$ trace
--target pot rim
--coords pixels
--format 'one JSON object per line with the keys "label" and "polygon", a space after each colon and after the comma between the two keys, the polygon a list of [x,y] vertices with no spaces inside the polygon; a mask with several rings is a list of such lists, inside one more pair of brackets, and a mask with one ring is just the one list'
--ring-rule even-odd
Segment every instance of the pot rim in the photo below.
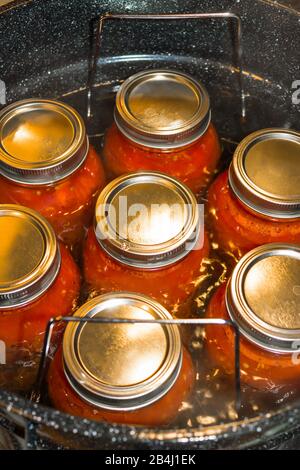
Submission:
{"label": "pot rim", "polygon": [[[265,414],[259,413],[255,418],[246,418],[232,422],[204,427],[194,427],[189,429],[176,427],[168,429],[130,425],[123,425],[96,421],[85,419],[58,411],[48,406],[35,403],[23,397],[0,390],[0,410],[16,415],[37,425],[44,430],[43,435],[45,434],[45,427],[64,434],[73,433],[73,428],[77,429],[76,435],[80,437],[97,439],[97,433],[107,435],[106,430],[114,429],[119,431],[119,438],[122,442],[122,434],[128,443],[128,439],[135,442],[160,441],[166,444],[206,443],[212,441],[216,444],[220,441],[230,441],[233,436],[237,440],[244,436],[248,437],[251,432],[259,433],[261,442],[263,434],[269,439],[273,439],[284,433],[291,432],[300,425],[300,399],[295,406],[287,405],[282,409],[271,411]],[[275,431],[274,435],[270,430]]]}

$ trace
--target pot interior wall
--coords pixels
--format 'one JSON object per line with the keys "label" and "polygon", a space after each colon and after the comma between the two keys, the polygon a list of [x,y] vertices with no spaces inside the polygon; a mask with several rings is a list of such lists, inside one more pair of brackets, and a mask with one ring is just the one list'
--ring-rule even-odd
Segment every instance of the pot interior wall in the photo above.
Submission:
{"label": "pot interior wall", "polygon": [[[285,9],[281,9],[262,1],[208,1],[198,2],[188,0],[184,5],[184,11],[197,12],[230,10],[239,14],[243,20],[244,80],[246,99],[246,120],[241,123],[240,116],[239,87],[233,43],[234,33],[234,24],[226,20],[154,21],[109,21],[105,26],[95,85],[107,84],[109,88],[134,72],[145,68],[168,67],[186,71],[196,76],[206,85],[211,96],[214,119],[222,135],[237,141],[244,135],[259,128],[277,126],[296,127],[300,108],[292,103],[292,82],[297,79],[298,63],[296,51],[299,43],[298,16]],[[1,15],[0,34],[2,60],[0,64],[0,79],[6,84],[7,102],[32,96],[66,98],[65,94],[86,87],[93,20],[100,14],[115,13],[183,12],[180,1],[155,2],[150,0],[127,5],[122,1],[46,1],[36,0],[24,2]],[[90,133],[100,133],[107,124],[108,117],[100,121],[94,118]],[[76,99],[76,105],[84,115],[85,109],[84,92]]]}

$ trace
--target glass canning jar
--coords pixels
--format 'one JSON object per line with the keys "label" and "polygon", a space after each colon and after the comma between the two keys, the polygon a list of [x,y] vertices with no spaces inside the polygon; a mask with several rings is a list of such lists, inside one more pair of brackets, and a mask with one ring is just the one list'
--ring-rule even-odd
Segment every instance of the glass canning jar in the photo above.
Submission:
{"label": "glass canning jar", "polygon": [[128,290],[150,296],[165,306],[170,313],[179,315],[184,303],[195,291],[203,260],[208,256],[209,250],[208,238],[204,230],[201,207],[197,204],[195,197],[189,188],[169,176],[155,172],[139,172],[120,177],[111,182],[100,194],[96,204],[95,224],[89,229],[83,252],[83,270],[88,289],[100,293]]}
{"label": "glass canning jar", "polygon": [[[13,205],[0,205],[0,231],[1,235],[0,254],[0,347],[1,353],[0,364],[0,387],[23,391],[29,390],[35,379],[40,355],[43,345],[44,335],[48,322],[52,317],[69,314],[76,308],[80,290],[80,273],[68,249],[62,244],[58,244],[53,229],[47,221],[35,211],[21,206]],[[59,325],[55,330],[55,336],[58,338],[63,325]]]}
{"label": "glass canning jar", "polygon": [[83,120],[76,110],[63,103],[51,100],[29,99],[14,103],[4,108],[0,113],[0,203],[24,205],[38,211],[51,222],[59,239],[72,250],[78,251],[86,231],[92,220],[95,202],[99,191],[104,187],[105,181],[103,166],[94,148],[89,144]]}
{"label": "glass canning jar", "polygon": [[[227,286],[223,285],[216,291],[211,300],[207,312],[207,318],[216,317],[230,319],[238,325],[241,334],[240,351],[241,381],[253,387],[266,391],[275,391],[281,389],[299,389],[300,362],[299,358],[300,334],[300,246],[289,244],[267,244],[253,250],[244,256],[236,266]],[[234,337],[231,327],[207,326],[206,335],[206,347],[213,361],[230,375],[234,374]]]}
{"label": "glass canning jar", "polygon": [[108,175],[113,178],[129,172],[143,170],[164,172],[178,179],[190,187],[195,194],[200,193],[208,184],[215,171],[221,152],[218,135],[211,121],[210,101],[206,89],[195,79],[181,72],[165,70],[152,70],[138,73],[127,79],[121,86],[117,94],[114,119],[114,123],[106,132],[103,151],[104,159]]}
{"label": "glass canning jar", "polygon": [[[62,346],[58,351],[50,367],[48,377],[48,391],[52,403],[57,409],[73,415],[94,420],[128,424],[159,425],[167,424],[175,418],[183,401],[187,399],[194,383],[195,375],[193,364],[188,351],[183,347],[178,326],[173,324],[149,323],[152,320],[167,320],[173,317],[158,303],[147,297],[125,292],[124,293],[104,295],[93,299],[84,305],[76,312],[76,316],[81,317],[132,320],[136,323],[70,323],[66,328]],[[136,320],[144,320],[148,323],[140,323]]]}
{"label": "glass canning jar", "polygon": [[294,131],[283,129],[265,129],[256,132],[245,138],[237,147],[229,170],[218,176],[209,189],[208,200],[208,218],[213,234],[215,242],[224,250],[233,252],[239,257],[248,251],[262,244],[277,242],[300,243],[300,134]]}

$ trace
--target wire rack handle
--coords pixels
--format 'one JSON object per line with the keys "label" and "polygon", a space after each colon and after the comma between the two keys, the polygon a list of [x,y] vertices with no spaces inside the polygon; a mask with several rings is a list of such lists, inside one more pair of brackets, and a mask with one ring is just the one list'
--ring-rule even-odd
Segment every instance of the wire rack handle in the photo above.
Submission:
{"label": "wire rack handle", "polygon": [[51,338],[55,324],[63,322],[70,323],[74,322],[81,323],[108,324],[118,323],[133,324],[145,324],[178,325],[200,325],[204,326],[211,325],[217,325],[221,327],[232,327],[234,334],[234,359],[235,381],[235,404],[237,409],[240,409],[241,399],[240,363],[240,334],[238,326],[233,321],[220,318],[198,319],[191,318],[189,319],[135,319],[87,317],[65,316],[51,318],[47,325],[38,373],[36,386],[32,393],[31,398],[32,401],[39,402],[48,367],[49,355],[51,344]]}
{"label": "wire rack handle", "polygon": [[96,36],[95,43],[92,44],[92,54],[89,65],[87,87],[87,117],[89,120],[92,116],[92,92],[97,70],[97,65],[100,54],[101,46],[103,35],[104,23],[111,20],[141,20],[145,21],[162,20],[193,20],[216,19],[235,21],[237,25],[235,32],[235,41],[234,45],[239,81],[239,85],[241,109],[241,115],[243,119],[246,115],[242,63],[243,59],[242,36],[242,21],[239,15],[232,12],[227,11],[223,12],[199,13],[167,14],[109,14],[109,13],[102,15],[97,18]]}

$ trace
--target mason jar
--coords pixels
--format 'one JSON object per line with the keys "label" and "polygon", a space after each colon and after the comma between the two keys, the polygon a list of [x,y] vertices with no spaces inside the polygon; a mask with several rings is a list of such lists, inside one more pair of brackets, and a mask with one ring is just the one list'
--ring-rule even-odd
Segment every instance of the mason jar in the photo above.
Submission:
{"label": "mason jar", "polygon": [[119,177],[113,181],[100,193],[96,206],[94,225],[89,229],[83,252],[83,271],[88,290],[99,294],[111,292],[128,290],[150,296],[165,306],[170,313],[179,316],[184,303],[195,292],[203,262],[209,253],[208,239],[204,229],[202,206],[198,206],[195,197],[189,188],[167,175],[154,172],[138,172]]}
{"label": "mason jar", "polygon": [[208,218],[213,234],[214,240],[223,250],[233,252],[239,257],[248,251],[262,244],[278,242],[300,243],[300,133],[285,129],[264,129],[249,135],[238,146],[234,154],[229,170],[218,176],[209,189],[208,200]]}
{"label": "mason jar", "polygon": [[92,220],[95,202],[99,191],[104,187],[105,181],[103,166],[95,150],[89,143],[83,120],[79,114],[71,107],[58,101],[39,99],[29,99],[14,103],[4,108],[0,113],[0,203],[18,204],[29,207],[41,213],[53,226],[59,239],[72,250],[79,250],[87,228]]}
{"label": "mason jar", "polygon": [[[244,256],[235,267],[232,276],[227,285],[223,285],[216,291],[211,300],[207,312],[207,318],[218,318],[231,319],[239,328],[241,337],[240,342],[240,356],[241,378],[242,382],[260,390],[272,392],[285,389],[293,390],[299,388],[300,359],[300,246],[289,244],[267,244],[253,250]],[[232,376],[234,372],[234,337],[233,330],[229,327],[209,325],[206,331],[206,347],[210,356],[216,365]]]}
{"label": "mason jar", "polygon": [[[70,314],[76,308],[80,290],[80,273],[68,249],[62,244],[58,244],[53,228],[39,213],[25,207],[14,205],[0,205],[0,231],[1,235],[0,254],[0,350],[2,354],[0,361],[0,387],[12,390],[23,391],[28,391],[33,384],[35,379],[48,321],[53,317]],[[58,325],[54,330],[53,340],[58,339],[63,325]]]}
{"label": "mason jar", "polygon": [[221,152],[218,135],[211,121],[211,115],[209,95],[203,85],[193,78],[181,72],[166,70],[149,70],[135,74],[124,81],[117,94],[113,125],[106,132],[103,151],[104,159],[108,175],[111,179],[129,172],[134,172],[139,170],[164,172],[178,179],[187,185],[196,194],[200,193],[208,184],[216,169]]}
{"label": "mason jar", "polygon": [[[75,322],[69,323],[65,330],[62,347],[57,352],[49,370],[48,379],[48,390],[50,399],[54,407],[69,414],[93,420],[127,424],[138,424],[154,426],[167,424],[175,419],[182,404],[187,399],[194,385],[195,373],[191,358],[187,350],[183,347],[178,326],[173,324],[150,323],[154,320],[171,320],[171,316],[160,304],[145,296],[123,292],[125,293],[103,295],[90,300],[77,311],[75,317],[110,320],[114,323],[100,323]],[[128,319],[134,323],[117,323],[117,319]],[[149,323],[138,323],[139,319]]]}

